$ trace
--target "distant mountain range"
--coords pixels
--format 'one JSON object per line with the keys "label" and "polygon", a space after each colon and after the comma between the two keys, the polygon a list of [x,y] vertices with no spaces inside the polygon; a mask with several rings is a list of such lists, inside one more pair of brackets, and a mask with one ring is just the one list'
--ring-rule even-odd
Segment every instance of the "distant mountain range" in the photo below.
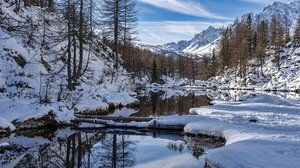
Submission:
{"label": "distant mountain range", "polygon": [[182,40],[176,43],[174,42],[169,43],[162,45],[156,47],[158,47],[175,52],[181,52],[194,55],[203,55],[209,52],[213,52],[211,51],[209,51],[212,42],[213,42],[219,38],[221,34],[222,30],[222,28],[215,28],[211,26],[209,28],[205,30],[200,33],[195,35],[190,41]]}
{"label": "distant mountain range", "polygon": [[[215,28],[211,26],[205,30],[196,35],[190,40],[183,40],[176,42],[172,42],[162,45],[143,45],[143,48],[147,48],[154,52],[169,55],[176,55],[178,54],[183,55],[187,55],[197,57],[205,57],[205,56],[209,57],[214,49],[218,50],[218,42],[220,41],[221,35],[223,28]],[[244,15],[239,18],[241,21],[245,21],[249,15],[253,18],[253,24],[256,25],[263,20],[270,22],[273,16],[280,18],[283,24],[287,24],[287,25],[292,35],[292,33],[296,24],[297,18],[300,17],[300,0],[299,0],[288,3],[278,2],[274,2],[274,3],[265,7],[261,13],[254,14],[251,12]]]}

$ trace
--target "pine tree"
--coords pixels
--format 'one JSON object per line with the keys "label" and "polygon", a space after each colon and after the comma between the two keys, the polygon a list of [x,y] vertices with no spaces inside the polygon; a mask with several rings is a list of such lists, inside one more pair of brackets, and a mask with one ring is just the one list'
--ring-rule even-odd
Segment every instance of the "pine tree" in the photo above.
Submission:
{"label": "pine tree", "polygon": [[261,21],[258,26],[257,29],[258,35],[257,39],[256,56],[259,59],[260,63],[260,67],[261,73],[263,76],[263,65],[265,61],[266,49],[266,48],[268,44],[268,23],[264,21]]}
{"label": "pine tree", "polygon": [[157,64],[155,59],[154,59],[152,64],[152,68],[151,77],[152,83],[154,83],[158,82],[159,77],[158,76]]}
{"label": "pine tree", "polygon": [[121,3],[120,7],[120,19],[123,38],[123,51],[122,53],[124,58],[126,58],[126,47],[128,47],[129,49],[131,41],[135,39],[135,37],[134,37],[137,33],[135,29],[136,29],[137,22],[138,20],[137,15],[136,4],[136,0],[123,0],[119,2]]}
{"label": "pine tree", "polygon": [[296,43],[300,44],[300,15],[298,18],[296,27],[294,32],[293,39]]}
{"label": "pine tree", "polygon": [[284,22],[285,36],[285,43],[286,45],[289,41],[290,42],[291,39],[290,34],[289,24],[290,25],[288,18],[288,13],[286,10],[284,17]]}
{"label": "pine tree", "polygon": [[215,76],[218,69],[217,70],[217,66],[218,68],[217,63],[215,50],[214,48],[212,52],[211,65],[211,69],[210,67],[211,75],[208,77],[212,77]]}
{"label": "pine tree", "polygon": [[245,33],[246,33],[247,42],[248,54],[247,53],[248,58],[252,58],[253,44],[252,26],[252,18],[250,14],[249,14],[247,18],[246,25]]}
{"label": "pine tree", "polygon": [[226,67],[229,66],[231,57],[230,52],[230,31],[228,27],[222,34],[221,43],[221,49],[220,53],[221,63],[221,68],[224,73]]}
{"label": "pine tree", "polygon": [[275,57],[275,61],[277,65],[278,70],[280,70],[280,58],[281,50],[284,44],[284,29],[280,22],[278,18],[274,16],[272,19],[271,26],[271,45],[273,46],[274,50]]}
{"label": "pine tree", "polygon": [[[102,24],[105,37],[106,36],[112,39],[113,39],[113,43],[114,57],[115,64],[114,67],[116,71],[118,70],[118,66],[119,60],[118,56],[119,54],[119,50],[120,30],[121,26],[122,28],[120,21],[120,0],[103,0],[102,5]],[[112,78],[112,80],[111,83],[113,80]]]}
{"label": "pine tree", "polygon": [[119,61],[119,49],[120,45],[118,45],[123,43],[123,55],[125,55],[124,60],[126,61],[131,59],[129,57],[127,60],[125,51],[127,47],[130,50],[131,49],[130,42],[133,40],[136,33],[135,29],[137,24],[137,19],[136,0],[103,0],[102,7],[102,21],[103,29],[105,36],[109,37],[109,38],[113,39],[113,44],[115,67],[116,72],[118,73]]}
{"label": "pine tree", "polygon": [[67,17],[68,29],[67,34],[68,38],[67,51],[67,74],[68,86],[67,86],[69,90],[73,90],[72,79],[72,74],[71,70],[72,72],[71,65],[71,56],[72,58],[71,53],[71,11],[70,9],[71,5],[70,0],[67,0]]}

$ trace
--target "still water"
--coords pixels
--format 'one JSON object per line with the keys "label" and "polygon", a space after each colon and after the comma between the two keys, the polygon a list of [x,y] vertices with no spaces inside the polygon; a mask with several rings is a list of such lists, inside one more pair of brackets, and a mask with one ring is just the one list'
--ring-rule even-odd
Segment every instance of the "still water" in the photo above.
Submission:
{"label": "still water", "polygon": [[129,167],[149,168],[172,167],[184,167],[190,168],[199,167],[202,163],[198,160],[207,150],[224,145],[224,140],[220,138],[207,136],[200,136],[194,137],[183,135],[178,132],[166,132],[162,131],[158,132],[151,132],[143,130],[111,130],[107,129],[99,130],[72,130],[67,128],[54,131],[49,130],[37,135],[31,132],[25,132],[21,135],[15,135],[6,141],[14,145],[4,150],[0,151],[1,155],[0,158],[1,162],[0,167],[53,167],[66,167],[107,168],[114,167],[118,168]]}

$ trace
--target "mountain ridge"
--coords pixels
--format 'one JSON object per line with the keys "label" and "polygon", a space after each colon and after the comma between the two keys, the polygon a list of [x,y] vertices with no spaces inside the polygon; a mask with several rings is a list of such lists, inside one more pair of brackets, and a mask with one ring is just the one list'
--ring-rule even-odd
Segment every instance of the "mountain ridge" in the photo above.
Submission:
{"label": "mountain ridge", "polygon": [[[153,45],[145,46],[143,47],[148,48],[157,53],[166,54],[168,50],[171,53],[176,53],[182,55],[194,55],[200,57],[205,57],[203,56],[209,57],[214,49],[218,51],[217,47],[221,38],[221,33],[224,28],[215,28],[210,26],[205,30],[195,35],[191,40],[181,40],[177,42],[172,42],[161,45]],[[288,30],[292,36],[294,28],[295,27],[297,18],[300,16],[300,0],[296,0],[288,3],[279,2],[275,2],[266,6],[261,12],[254,14],[252,11],[237,18],[242,21],[246,21],[248,16],[251,15],[254,25],[257,25],[259,21],[264,20],[269,22],[274,15],[280,18],[282,24],[284,24],[285,16],[286,14]],[[234,25],[232,23],[229,27]],[[206,36],[207,34],[212,36]]]}

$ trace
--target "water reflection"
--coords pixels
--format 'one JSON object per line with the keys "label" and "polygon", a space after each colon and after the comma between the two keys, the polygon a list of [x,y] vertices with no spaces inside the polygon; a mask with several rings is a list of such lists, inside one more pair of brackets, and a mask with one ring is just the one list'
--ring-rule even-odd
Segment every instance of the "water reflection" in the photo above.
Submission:
{"label": "water reflection", "polygon": [[110,168],[110,167],[114,168],[118,167],[122,168],[127,167],[132,167],[136,164],[134,156],[134,152],[136,151],[136,142],[128,138],[128,136],[123,134],[118,134],[114,133],[112,134],[105,134],[103,139],[99,141],[94,145],[92,146],[91,151],[88,155],[92,155],[92,159],[91,159],[87,162],[92,163],[92,167],[97,167]]}
{"label": "water reflection", "polygon": [[[224,140],[220,138],[205,136],[192,137],[183,135],[177,132],[146,132],[142,130],[90,130],[78,131],[65,129],[67,130],[59,130],[55,132],[55,138],[50,140],[46,137],[33,137],[22,135],[16,136],[10,139],[9,143],[15,146],[15,148],[6,150],[0,155],[0,160],[3,167],[16,163],[13,167],[77,167],[92,168],[96,167],[107,168],[148,167],[156,167],[160,165],[172,164],[171,160],[176,161],[176,165],[185,165],[185,167],[195,167],[199,166],[198,159],[209,149],[219,147],[224,145]],[[3,158],[6,158],[6,162],[4,162]]]}
{"label": "water reflection", "polygon": [[151,116],[162,116],[178,114],[179,115],[184,115],[188,114],[190,108],[193,107],[200,107],[208,104],[211,100],[208,96],[204,95],[196,95],[195,92],[187,92],[186,94],[180,95],[182,94],[177,94],[169,95],[162,91],[158,91],[160,92],[150,92],[147,94],[139,97],[140,103],[139,112],[138,112],[132,115],[135,116],[144,116],[142,117]]}
{"label": "water reflection", "polygon": [[250,97],[260,94],[265,94],[287,99],[291,98],[295,99],[300,97],[300,95],[294,92],[271,92],[244,90],[201,90],[193,89],[175,90],[166,88],[158,89],[160,88],[153,89],[140,92],[139,97],[140,102],[140,106],[138,110],[135,114],[131,114],[129,115],[136,116],[146,117],[151,116],[158,116],[175,115],[173,114],[181,115],[185,115],[189,114],[189,109],[191,108],[204,106],[208,105],[211,100],[234,101],[243,101]]}

